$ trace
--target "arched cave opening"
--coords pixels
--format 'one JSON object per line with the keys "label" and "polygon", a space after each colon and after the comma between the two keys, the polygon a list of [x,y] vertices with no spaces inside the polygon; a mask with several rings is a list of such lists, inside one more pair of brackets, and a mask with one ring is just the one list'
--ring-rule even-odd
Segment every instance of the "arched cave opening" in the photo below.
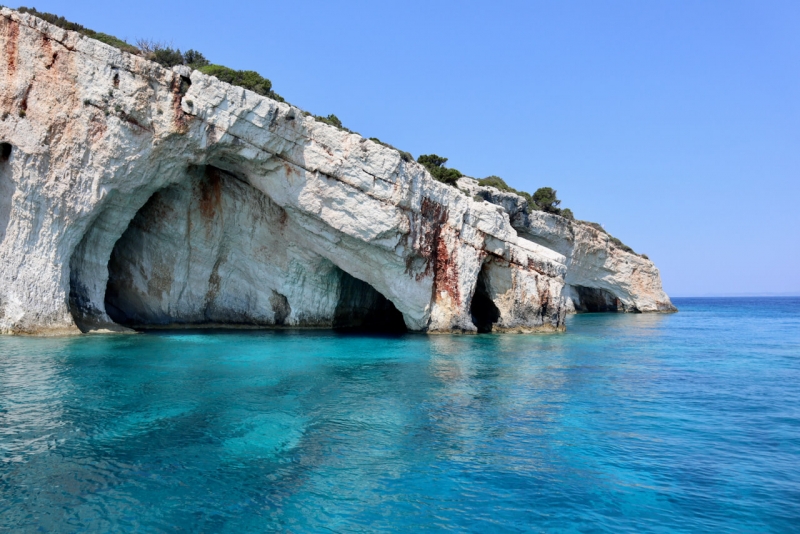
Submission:
{"label": "arched cave opening", "polygon": [[494,325],[500,320],[500,312],[490,296],[487,285],[488,276],[486,272],[486,267],[484,266],[479,274],[475,290],[470,307],[470,311],[473,323],[476,327],[479,333],[490,333]]}
{"label": "arched cave opening", "polygon": [[341,277],[339,298],[334,312],[333,323],[333,328],[340,331],[359,332],[404,333],[407,329],[401,312],[395,307],[393,303],[367,283],[357,279],[342,270]]}
{"label": "arched cave opening", "polygon": [[166,323],[167,321],[143,312],[148,310],[148,306],[136,291],[131,290],[135,285],[132,279],[137,267],[131,263],[131,258],[143,256],[143,250],[147,245],[147,229],[153,226],[155,215],[164,210],[161,204],[162,197],[170,192],[170,187],[158,191],[152,195],[131,221],[125,231],[115,243],[108,261],[108,278],[104,298],[104,305],[106,313],[115,323],[132,328],[150,323]]}
{"label": "arched cave opening", "polygon": [[611,312],[618,312],[620,307],[619,299],[609,292],[603,289],[580,286],[573,286],[579,300],[578,302],[573,301],[577,312],[582,313]]}
{"label": "arched cave opening", "polygon": [[[271,318],[279,325],[286,319],[288,304],[267,289],[272,305],[261,303],[262,314],[254,317],[242,312],[249,304],[247,294],[230,295],[229,286],[243,287],[231,279],[230,270],[240,272],[234,265],[244,260],[239,254],[243,242],[236,241],[236,236],[247,236],[251,228],[235,217],[239,214],[230,208],[236,204],[233,194],[240,200],[246,185],[233,175],[211,165],[199,166],[191,165],[182,179],[154,192],[140,208],[114,244],[107,261],[107,278],[103,300],[106,315],[117,324],[136,329],[174,325],[238,325],[255,326],[267,324]],[[247,189],[246,193],[258,197],[257,191]],[[223,270],[224,264],[233,264],[232,268]],[[253,225],[255,221],[248,218],[247,225]],[[241,212],[253,206],[242,206]]]}
{"label": "arched cave opening", "polygon": [[[322,257],[317,257],[285,241],[286,215],[284,210],[247,184],[218,169],[209,166],[191,170],[185,181],[175,183],[152,194],[123,228],[102,232],[102,242],[108,241],[108,253],[98,254],[98,239],[90,235],[85,238],[71,262],[70,307],[77,324],[84,331],[121,327],[144,328],[174,325],[222,325],[327,327],[349,332],[403,333],[407,331],[403,316],[391,301],[369,284],[352,276]],[[288,297],[272,289],[291,279],[305,285],[306,291],[298,294],[298,310],[293,310]],[[303,275],[295,280],[286,271],[287,263]],[[293,263],[301,259],[310,263],[299,267]]]}
{"label": "arched cave opening", "polygon": [[[145,196],[149,191],[138,191],[124,199],[117,197],[102,211],[86,229],[79,243],[74,249],[69,261],[69,284],[68,307],[77,327],[84,333],[96,331],[129,331],[124,326],[124,322],[113,319],[107,314],[106,296],[110,271],[109,264],[113,249],[132,225],[134,220],[140,213],[148,198],[152,198],[152,194]],[[140,206],[135,212],[135,206]]]}
{"label": "arched cave opening", "polygon": [[125,331],[134,321],[125,313],[126,305],[116,306],[119,302],[125,303],[125,298],[119,298],[115,291],[119,286],[130,285],[130,280],[118,280],[120,270],[115,263],[119,245],[126,242],[125,238],[137,224],[143,213],[162,189],[150,197],[131,219],[122,209],[110,207],[103,212],[86,232],[70,258],[70,283],[68,301],[70,311],[77,327],[84,333],[95,331]]}

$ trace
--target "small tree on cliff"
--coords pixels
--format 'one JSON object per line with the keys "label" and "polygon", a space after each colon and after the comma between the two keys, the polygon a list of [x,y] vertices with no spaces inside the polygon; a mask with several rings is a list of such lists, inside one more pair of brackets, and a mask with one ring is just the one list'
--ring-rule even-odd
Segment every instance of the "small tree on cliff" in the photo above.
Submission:
{"label": "small tree on cliff", "polygon": [[543,187],[536,190],[532,197],[534,202],[541,210],[549,213],[560,214],[560,210],[557,206],[562,202],[557,197],[557,191],[549,187]]}
{"label": "small tree on cliff", "polygon": [[184,64],[196,69],[210,65],[210,62],[206,59],[204,55],[196,50],[190,49],[183,54],[183,58]]}
{"label": "small tree on cliff", "polygon": [[416,161],[424,166],[435,179],[449,185],[454,186],[457,180],[464,175],[456,169],[444,167],[444,165],[449,159],[433,154],[427,155],[420,155]]}

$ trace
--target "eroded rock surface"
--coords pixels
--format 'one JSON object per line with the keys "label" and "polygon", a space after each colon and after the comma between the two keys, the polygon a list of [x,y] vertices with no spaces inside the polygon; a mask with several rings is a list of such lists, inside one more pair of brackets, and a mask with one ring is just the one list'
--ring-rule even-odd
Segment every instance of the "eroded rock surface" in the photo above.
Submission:
{"label": "eroded rock surface", "polygon": [[521,237],[555,251],[567,258],[564,293],[568,312],[668,312],[677,310],[663,290],[659,272],[654,263],[647,258],[632,252],[615,243],[610,235],[592,225],[579,221],[572,221],[560,216],[528,209],[527,201],[518,195],[486,186],[480,186],[476,180],[469,178],[461,178],[458,184],[461,189],[471,195],[480,197],[500,207],[508,213],[512,225]]}
{"label": "eroded rock surface", "polygon": [[577,279],[587,287],[594,252],[587,250],[576,263],[577,240],[572,249],[553,245],[562,234],[541,230],[531,223],[518,233],[505,210],[433,180],[420,164],[404,161],[397,151],[318,122],[291,105],[280,103],[180,66],[172,70],[4,7],[0,13],[0,263],[0,333],[53,334],[125,330],[128,325],[224,325],[354,327],[382,326],[428,332],[495,330],[518,331],[562,330],[569,303],[564,291],[569,265],[585,265]]}

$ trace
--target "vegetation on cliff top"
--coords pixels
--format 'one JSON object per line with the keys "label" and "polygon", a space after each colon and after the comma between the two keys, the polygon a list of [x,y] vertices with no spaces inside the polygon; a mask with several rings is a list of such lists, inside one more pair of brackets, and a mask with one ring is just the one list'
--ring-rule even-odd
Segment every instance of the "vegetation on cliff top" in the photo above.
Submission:
{"label": "vegetation on cliff top", "polygon": [[76,23],[71,22],[60,16],[54,14],[38,11],[34,8],[30,8],[23,6],[15,10],[21,13],[28,13],[48,22],[63,29],[77,32],[88,37],[110,45],[130,53],[138,54],[138,49],[134,46],[114,36],[100,32],[95,31]]}
{"label": "vegetation on cliff top", "polygon": [[167,68],[171,68],[180,65],[184,65],[208,75],[213,76],[221,81],[247,89],[264,96],[283,102],[283,98],[272,90],[272,82],[255,71],[249,70],[235,70],[225,66],[211,63],[202,53],[192,49],[182,53],[179,49],[175,49],[163,43],[145,39],[138,39],[137,44],[138,50],[142,56]]}
{"label": "vegetation on cliff top", "polygon": [[486,186],[493,187],[499,190],[515,194],[523,198],[527,201],[529,209],[536,211],[542,211],[562,216],[573,221],[574,217],[571,210],[567,208],[559,208],[561,201],[557,197],[557,191],[549,187],[542,187],[536,190],[533,195],[523,191],[517,190],[511,187],[499,176],[493,175],[476,181],[482,186]]}
{"label": "vegetation on cliff top", "polygon": [[242,87],[262,95],[283,102],[283,98],[272,90],[272,82],[255,71],[247,70],[235,70],[225,66],[212,64],[199,52],[192,50],[183,53],[179,50],[160,42],[143,39],[137,40],[137,46],[132,45],[114,36],[92,30],[82,25],[69,21],[63,17],[23,6],[16,9],[19,13],[28,13],[68,31],[74,31],[93,39],[97,40],[126,52],[144,57],[161,65],[168,68],[178,65],[185,65],[230,84]]}
{"label": "vegetation on cliff top", "polygon": [[433,154],[428,155],[420,155],[416,161],[426,168],[433,178],[441,182],[452,186],[456,185],[457,180],[463,176],[461,172],[453,168],[448,168],[444,165],[449,159]]}
{"label": "vegetation on cliff top", "polygon": [[220,65],[209,64],[195,69],[205,74],[213,76],[222,81],[251,90],[256,93],[273,99],[282,102],[286,101],[282,97],[272,90],[272,85],[270,80],[263,77],[255,71],[247,70],[236,70]]}

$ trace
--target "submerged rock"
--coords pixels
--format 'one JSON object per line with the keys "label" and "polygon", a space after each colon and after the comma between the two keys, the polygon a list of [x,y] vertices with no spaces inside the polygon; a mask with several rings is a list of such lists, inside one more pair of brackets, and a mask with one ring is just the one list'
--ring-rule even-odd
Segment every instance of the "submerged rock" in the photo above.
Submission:
{"label": "submerged rock", "polygon": [[167,68],[5,7],[0,12],[0,115],[0,333],[50,334],[107,331],[154,325],[223,325],[404,328],[425,332],[526,331],[563,330],[565,313],[574,308],[576,287],[597,288],[618,298],[620,311],[671,309],[654,265],[618,254],[599,237],[554,227],[550,220],[531,218],[523,226],[511,220],[506,210],[433,180],[424,168],[393,149],[319,122],[295,108],[183,67]]}

